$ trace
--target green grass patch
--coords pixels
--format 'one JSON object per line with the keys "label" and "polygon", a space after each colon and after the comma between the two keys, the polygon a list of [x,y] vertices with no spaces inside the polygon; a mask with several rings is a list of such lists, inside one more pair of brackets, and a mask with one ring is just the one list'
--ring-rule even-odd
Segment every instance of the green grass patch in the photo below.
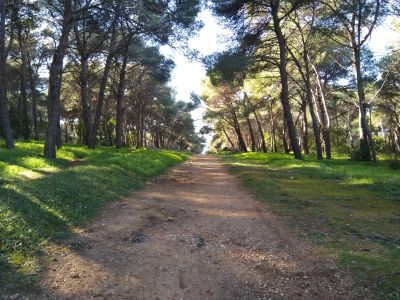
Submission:
{"label": "green grass patch", "polygon": [[400,299],[400,171],[388,168],[389,161],[382,160],[377,166],[371,163],[355,162],[337,155],[330,161],[318,161],[313,157],[308,157],[303,161],[294,160],[291,155],[271,153],[246,153],[244,154],[221,154],[220,156],[229,167],[231,172],[241,178],[245,184],[256,192],[260,200],[265,201],[274,212],[286,218],[292,226],[306,233],[312,241],[335,255],[340,263],[353,273],[359,285],[373,288],[378,299]]}
{"label": "green grass patch", "polygon": [[49,245],[53,239],[68,237],[73,227],[87,223],[106,202],[117,200],[131,191],[142,187],[147,179],[186,159],[186,155],[179,152],[119,149],[100,147],[95,150],[89,150],[84,147],[71,145],[64,146],[58,153],[58,159],[52,160],[45,159],[42,154],[44,144],[37,142],[17,143],[15,150],[0,149],[0,294],[33,286],[37,280],[38,275],[43,268],[41,261],[45,247]]}

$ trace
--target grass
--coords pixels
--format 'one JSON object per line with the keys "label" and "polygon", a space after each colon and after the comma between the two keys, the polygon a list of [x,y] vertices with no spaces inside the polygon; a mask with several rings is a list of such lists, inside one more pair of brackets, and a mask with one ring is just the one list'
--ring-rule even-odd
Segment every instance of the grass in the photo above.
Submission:
{"label": "grass", "polygon": [[308,157],[303,161],[295,161],[291,155],[271,153],[257,153],[235,154],[227,154],[219,155],[229,167],[232,173],[240,177],[247,186],[256,192],[260,200],[265,201],[273,211],[289,220],[290,224],[303,232],[328,255],[335,255],[338,261],[353,274],[360,287],[371,287],[377,299],[400,299],[400,170],[391,170],[385,160],[376,166],[368,163],[350,161],[346,158],[338,156],[330,161],[318,161],[312,157]]}
{"label": "grass", "polygon": [[73,227],[86,224],[106,202],[117,200],[131,191],[140,188],[147,179],[160,173],[169,167],[186,159],[186,154],[169,151],[160,151],[117,149],[100,147],[95,150],[89,150],[83,147],[71,145],[64,146],[58,153],[58,159],[52,160],[44,159],[42,155],[43,143],[17,143],[15,150],[9,151],[0,148],[0,294],[33,287],[43,268],[43,258],[46,247],[59,238],[70,236]]}

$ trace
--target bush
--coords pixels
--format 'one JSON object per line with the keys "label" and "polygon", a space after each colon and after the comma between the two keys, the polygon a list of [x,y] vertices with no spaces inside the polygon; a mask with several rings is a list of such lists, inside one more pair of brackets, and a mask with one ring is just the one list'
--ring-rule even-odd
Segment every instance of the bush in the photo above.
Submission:
{"label": "bush", "polygon": [[350,153],[350,160],[355,161],[360,161],[361,159],[361,153],[359,149],[353,149]]}
{"label": "bush", "polygon": [[388,164],[390,169],[396,170],[400,170],[400,160],[396,158],[389,160],[389,164]]}
{"label": "bush", "polygon": [[361,141],[361,143],[358,149],[354,149],[354,150],[350,152],[350,159],[354,161],[371,161],[372,158],[369,146],[367,141],[363,140],[365,141]]}
{"label": "bush", "polygon": [[379,136],[373,136],[373,139],[375,147],[376,152],[381,153],[385,152],[386,148],[386,140]]}

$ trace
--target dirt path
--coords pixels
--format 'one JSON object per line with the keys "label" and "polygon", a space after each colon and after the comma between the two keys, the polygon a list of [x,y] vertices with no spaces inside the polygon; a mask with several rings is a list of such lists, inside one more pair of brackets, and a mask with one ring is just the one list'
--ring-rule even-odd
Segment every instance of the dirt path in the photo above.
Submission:
{"label": "dirt path", "polygon": [[116,203],[110,204],[90,227],[78,231],[76,237],[68,241],[69,251],[55,249],[56,254],[42,284],[43,292],[39,298],[62,299],[296,299],[355,299],[350,283],[332,262],[318,258],[311,246],[306,244],[273,215],[267,212],[264,205],[260,204],[215,158],[206,156],[194,156],[191,160],[173,169],[168,175],[164,175],[147,184],[144,189]]}

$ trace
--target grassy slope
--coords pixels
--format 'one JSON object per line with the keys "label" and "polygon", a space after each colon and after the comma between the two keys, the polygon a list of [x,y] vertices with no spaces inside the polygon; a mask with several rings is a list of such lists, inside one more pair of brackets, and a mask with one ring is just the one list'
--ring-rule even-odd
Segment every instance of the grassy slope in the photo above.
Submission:
{"label": "grassy slope", "polygon": [[377,297],[384,299],[400,299],[400,170],[391,170],[382,162],[378,167],[368,163],[354,162],[338,157],[330,161],[317,161],[311,158],[301,161],[295,161],[290,155],[269,153],[249,153],[220,155],[229,166],[232,172],[242,178],[246,185],[255,190],[261,200],[265,201],[277,213],[290,220],[293,226],[298,228],[330,254],[335,254],[339,262],[352,271],[361,286],[371,286],[376,292]]}
{"label": "grassy slope", "polygon": [[[134,151],[126,149],[119,150],[100,147],[96,150],[88,150],[82,147],[74,146],[65,146],[58,154],[58,160],[47,160],[42,157],[43,144],[39,143],[18,143],[16,149],[11,152],[0,148],[0,294],[7,289],[16,289],[26,287],[30,282],[34,283],[41,268],[40,258],[46,245],[50,244],[52,238],[60,238],[69,236],[72,226],[84,224],[92,218],[98,210],[108,201],[115,200],[142,186],[146,179],[158,174],[167,168],[184,160],[186,156],[177,152],[167,151],[156,152],[145,150],[138,150]],[[84,159],[84,163],[74,165],[70,160]]]}

